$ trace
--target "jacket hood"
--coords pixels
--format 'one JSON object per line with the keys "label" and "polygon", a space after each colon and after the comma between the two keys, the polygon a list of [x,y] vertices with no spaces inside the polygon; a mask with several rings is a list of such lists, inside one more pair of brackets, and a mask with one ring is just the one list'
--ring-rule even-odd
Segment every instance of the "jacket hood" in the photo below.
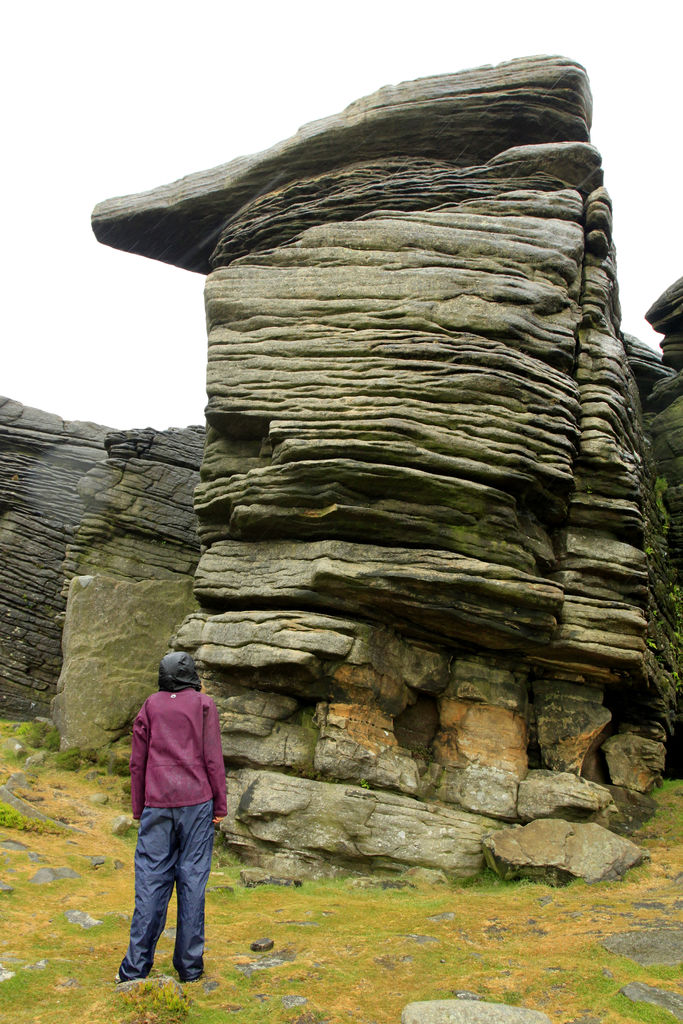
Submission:
{"label": "jacket hood", "polygon": [[160,690],[175,692],[188,688],[192,688],[198,691],[201,689],[201,682],[197,674],[194,661],[190,655],[185,652],[174,652],[165,656],[160,662],[158,685]]}

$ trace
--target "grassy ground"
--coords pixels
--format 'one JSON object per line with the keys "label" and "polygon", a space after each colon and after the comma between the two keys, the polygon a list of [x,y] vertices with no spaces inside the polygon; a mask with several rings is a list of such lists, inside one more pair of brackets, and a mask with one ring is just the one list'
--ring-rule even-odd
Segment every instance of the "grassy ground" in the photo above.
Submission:
{"label": "grassy ground", "polygon": [[[680,992],[680,967],[642,967],[601,947],[601,937],[645,925],[680,923],[683,814],[683,783],[667,783],[659,793],[660,812],[635,839],[651,852],[651,861],[629,873],[624,881],[590,886],[577,882],[563,889],[528,883],[503,883],[488,875],[468,883],[398,889],[361,888],[350,879],[305,884],[298,890],[270,886],[247,890],[239,886],[239,865],[218,848],[209,887],[230,886],[207,894],[206,979],[184,988],[191,1001],[183,1014],[170,1007],[154,1009],[149,999],[137,1007],[116,992],[113,979],[125,949],[133,900],[134,833],[122,838],[111,835],[112,818],[127,811],[126,780],[86,765],[73,772],[55,766],[56,754],[49,754],[46,763],[32,771],[26,795],[45,813],[65,820],[79,831],[31,832],[0,822],[0,840],[18,840],[43,859],[31,862],[27,852],[0,850],[0,881],[13,886],[13,893],[0,893],[0,964],[15,975],[0,984],[0,1024],[100,1024],[172,1024],[175,1020],[201,1024],[232,1020],[244,1024],[377,1022],[399,1024],[402,1008],[410,1001],[452,998],[464,989],[490,1000],[543,1010],[554,1022],[671,1024],[673,1018],[663,1010],[628,1001],[619,990],[633,980]],[[290,957],[279,966],[245,976],[237,968],[258,958],[249,949],[250,942],[268,936],[276,943],[273,951]],[[41,866],[73,868],[80,876],[36,886],[30,880]],[[153,974],[172,974],[172,938],[161,937]],[[66,920],[67,910],[83,910],[104,923],[87,930]],[[0,783],[24,765],[6,753],[0,755]],[[12,723],[0,723],[0,744],[15,733]],[[308,1002],[289,1008],[282,1001],[287,996],[302,996]],[[91,803],[93,794],[106,794],[107,805]],[[105,856],[105,863],[95,868],[89,858]],[[174,925],[175,909],[172,903],[167,924]],[[27,969],[45,959],[44,968]]]}

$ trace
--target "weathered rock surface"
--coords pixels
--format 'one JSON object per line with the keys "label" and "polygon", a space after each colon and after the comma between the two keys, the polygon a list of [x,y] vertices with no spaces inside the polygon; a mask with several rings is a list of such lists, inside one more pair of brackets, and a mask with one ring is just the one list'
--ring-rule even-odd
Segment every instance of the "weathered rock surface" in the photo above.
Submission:
{"label": "weathered rock surface", "polygon": [[197,607],[192,597],[193,575],[200,552],[192,501],[204,439],[202,427],[157,432],[151,429],[109,432],[104,441],[108,458],[82,477],[77,485],[84,511],[67,549],[63,569],[68,597],[63,634],[64,659],[51,712],[61,733],[62,747],[98,748],[124,735],[145,697],[156,688],[158,662],[167,650],[175,628]]}
{"label": "weathered rock surface", "polygon": [[127,581],[100,576],[79,576],[71,580],[63,636],[64,659],[52,708],[52,717],[60,732],[62,749],[76,746],[86,749],[98,748],[125,735],[142,703],[157,687],[158,663],[168,649],[169,640],[176,628],[194,607],[191,579]]}
{"label": "weathered rock surface", "polygon": [[84,505],[76,487],[80,478],[105,458],[104,441],[108,428],[90,423],[65,421],[55,415],[24,406],[8,398],[0,397],[0,665],[0,715],[15,718],[30,718],[48,713],[61,665],[60,639],[61,627],[60,615],[64,610],[62,565],[70,538],[82,515]]}
{"label": "weathered rock surface", "polygon": [[683,927],[675,926],[668,928],[656,927],[621,933],[606,938],[602,944],[611,952],[625,956],[644,966],[659,965],[669,965],[673,966],[683,963]]}
{"label": "weathered rock surface", "polygon": [[76,575],[99,575],[128,580],[175,580],[182,576],[192,578],[199,555],[199,544],[193,507],[193,492],[199,478],[199,465],[204,442],[204,430],[198,426],[155,433],[152,429],[109,433],[105,440],[108,458],[81,479],[78,488],[84,507],[84,513],[67,549],[64,570],[67,582]]}
{"label": "weathered rock surface", "polygon": [[678,371],[683,370],[683,276],[669,287],[663,293],[653,304],[644,316],[654,329],[665,335],[661,344],[664,364]]}
{"label": "weathered rock surface", "polygon": [[93,229],[100,242],[200,272],[206,272],[217,229],[251,197],[271,191],[274,176],[280,185],[347,164],[351,153],[358,160],[400,156],[457,157],[455,163],[465,167],[482,162],[512,146],[540,143],[555,139],[587,142],[593,101],[582,68],[562,58],[534,58],[386,87],[351,104],[344,112],[305,126],[291,139],[255,156],[244,157],[149,193],[101,202],[93,214]]}
{"label": "weathered rock surface", "polygon": [[0,402],[0,547],[2,555],[0,562],[0,652],[3,658],[0,679],[0,711],[16,718],[49,713],[62,665],[60,642],[69,580],[75,574],[101,574],[127,580],[155,579],[184,582],[188,590],[200,552],[192,503],[204,441],[203,427],[157,432],[150,430],[115,432],[96,424],[64,421],[58,417],[3,398]]}
{"label": "weathered rock surface", "polygon": [[517,1006],[466,999],[459,1000],[437,1000],[411,1003],[404,1008],[401,1018],[401,1024],[550,1024],[550,1019],[542,1012]]}
{"label": "weathered rock surface", "polygon": [[547,882],[554,885],[562,885],[574,878],[581,878],[590,883],[621,878],[626,871],[642,862],[646,855],[644,851],[628,840],[594,823],[580,824],[549,818],[536,820],[527,825],[505,828],[486,836],[483,841],[484,852],[488,865],[504,878],[526,877]]}
{"label": "weathered rock surface", "polygon": [[666,1010],[679,1020],[683,1020],[683,996],[675,992],[641,983],[636,982],[626,985],[620,992],[633,1002],[643,1002],[660,1007]]}
{"label": "weathered rock surface", "polygon": [[[610,820],[610,761],[602,747],[642,725],[645,740],[673,729],[677,657],[665,531],[639,402],[671,384],[671,370],[621,334],[611,202],[590,137],[590,96],[583,68],[561,58],[535,58],[387,88],[271,149],[153,191],[100,204],[92,216],[96,235],[106,243],[208,273],[205,297],[209,341],[207,435],[195,505],[202,548],[194,580],[201,611],[185,620],[173,644],[192,653],[219,708],[233,797],[224,827],[234,850],[267,868],[325,871],[423,863],[465,874],[480,864],[461,823],[526,820],[565,812],[569,817]],[[591,877],[620,868],[623,849],[606,848],[607,868],[581,847],[587,834],[566,824],[553,870],[562,874],[570,847]],[[457,849],[438,848],[438,816],[452,820]],[[360,808],[372,814],[348,834],[344,819]],[[409,822],[397,836],[384,800]],[[621,786],[635,786],[633,777],[614,767]],[[624,756],[643,764],[643,745]]]}
{"label": "weathered rock surface", "polygon": [[657,785],[661,785],[665,759],[665,748],[659,737],[656,739],[651,736],[641,735],[631,727],[612,736],[602,745],[608,765],[611,779],[615,785],[641,793],[648,793]]}
{"label": "weathered rock surface", "polygon": [[419,864],[443,870],[455,876],[474,875],[482,865],[481,838],[493,823],[480,816],[388,792],[287,776],[272,772],[244,769],[228,773],[228,814],[220,826],[231,849],[249,863],[286,873],[303,869],[306,874],[333,875],[343,871],[377,870],[393,873]]}
{"label": "weathered rock surface", "polygon": [[618,813],[611,792],[604,787],[568,772],[541,771],[530,771],[525,779],[519,783],[517,805],[517,817],[525,823],[540,818],[560,818],[570,821],[597,820],[600,824],[609,825],[610,815]]}

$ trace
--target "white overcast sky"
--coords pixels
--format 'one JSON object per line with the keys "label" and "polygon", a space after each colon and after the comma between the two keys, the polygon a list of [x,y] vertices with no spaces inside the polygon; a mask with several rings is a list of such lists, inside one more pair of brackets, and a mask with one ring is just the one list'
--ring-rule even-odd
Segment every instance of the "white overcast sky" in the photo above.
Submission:
{"label": "white overcast sky", "polygon": [[90,230],[90,213],[97,201],[154,187],[267,147],[293,134],[300,125],[339,111],[350,102],[388,84],[534,54],[562,54],[587,67],[594,97],[593,143],[602,151],[606,185],[612,195],[624,329],[656,347],[658,339],[642,318],[648,307],[683,271],[681,86],[683,81],[682,4],[673,2],[460,2],[456,0],[346,0],[342,3],[209,0],[14,1],[0,15],[3,114],[2,371],[0,394],[71,419],[86,419],[117,428],[182,426],[203,422],[206,345],[201,276],[98,245]]}

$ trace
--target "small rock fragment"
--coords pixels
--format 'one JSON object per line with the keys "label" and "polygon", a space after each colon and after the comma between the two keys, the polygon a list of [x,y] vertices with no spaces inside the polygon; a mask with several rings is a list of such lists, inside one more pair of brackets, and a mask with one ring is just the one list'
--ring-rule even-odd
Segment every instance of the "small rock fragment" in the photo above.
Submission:
{"label": "small rock fragment", "polygon": [[118,836],[123,836],[133,827],[134,823],[133,819],[127,815],[119,815],[113,821],[111,827],[112,834]]}
{"label": "small rock fragment", "polygon": [[608,936],[602,941],[602,945],[611,952],[631,959],[643,966],[660,965],[677,965],[683,962],[683,927],[661,928],[655,927]]}
{"label": "small rock fragment", "polygon": [[670,991],[647,985],[643,983],[636,982],[628,985],[621,989],[621,993],[633,1002],[643,1002],[660,1007],[668,1011],[678,1020],[683,1021],[683,996]]}
{"label": "small rock fragment", "polygon": [[85,912],[77,910],[70,910],[65,912],[65,917],[72,923],[76,924],[85,929],[88,929],[104,923],[101,920],[95,919]]}
{"label": "small rock fragment", "polygon": [[284,1008],[289,1009],[299,1006],[303,1006],[307,1004],[308,1000],[304,997],[296,995],[284,995],[281,1001]]}
{"label": "small rock fragment", "polygon": [[274,940],[267,938],[263,938],[254,941],[249,945],[252,952],[266,952],[270,950],[274,947]]}
{"label": "small rock fragment", "polygon": [[54,869],[46,867],[39,869],[37,873],[29,880],[32,884],[46,884],[60,879],[69,878],[80,878],[80,875],[68,867]]}
{"label": "small rock fragment", "polygon": [[124,994],[133,990],[143,984],[150,984],[159,989],[170,988],[174,994],[183,999],[187,998],[181,986],[175,978],[165,975],[160,975],[154,978],[138,979],[116,983],[116,994]]}
{"label": "small rock fragment", "polygon": [[269,956],[262,956],[258,960],[245,963],[239,963],[235,965],[238,970],[248,978],[257,971],[274,968],[288,962],[293,962],[296,958],[296,953],[291,949],[284,949],[280,953]]}
{"label": "small rock fragment", "polygon": [[292,877],[278,876],[273,875],[265,869],[257,868],[247,868],[240,871],[240,881],[243,886],[249,888],[255,887],[261,885],[271,885],[291,887],[300,887],[302,883],[301,879]]}

